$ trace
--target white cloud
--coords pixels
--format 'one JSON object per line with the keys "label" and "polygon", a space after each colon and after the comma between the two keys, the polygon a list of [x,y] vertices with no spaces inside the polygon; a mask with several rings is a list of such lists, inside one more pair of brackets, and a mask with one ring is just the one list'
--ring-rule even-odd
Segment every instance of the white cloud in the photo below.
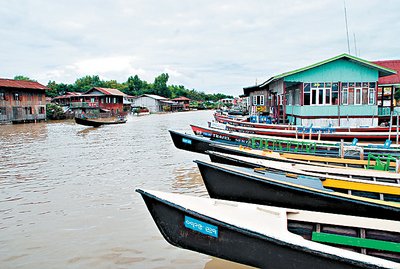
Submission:
{"label": "white cloud", "polygon": [[76,72],[83,75],[86,74],[95,74],[97,73],[104,74],[108,72],[117,72],[126,71],[134,69],[133,66],[133,62],[134,58],[127,56],[118,56],[114,57],[108,57],[88,59],[79,61],[67,67],[70,69],[76,70]]}

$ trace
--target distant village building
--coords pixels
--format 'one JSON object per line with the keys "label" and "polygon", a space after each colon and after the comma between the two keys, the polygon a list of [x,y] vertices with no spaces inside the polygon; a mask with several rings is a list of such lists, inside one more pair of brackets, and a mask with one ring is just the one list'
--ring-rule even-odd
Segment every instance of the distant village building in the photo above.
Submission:
{"label": "distant village building", "polygon": [[52,102],[67,106],[75,113],[79,114],[82,113],[88,113],[97,114],[102,112],[107,113],[111,115],[115,115],[120,114],[123,110],[124,96],[126,95],[117,89],[105,88],[98,87],[94,87],[86,92],[82,94],[76,93],[68,93],[64,95],[53,98]]}
{"label": "distant village building", "polygon": [[183,110],[189,110],[190,102],[192,100],[186,97],[182,96],[181,97],[175,98],[170,101],[176,102],[182,106]]}
{"label": "distant village building", "polygon": [[131,111],[132,107],[132,104],[134,100],[137,97],[129,95],[124,95],[123,100],[123,110],[126,111]]}
{"label": "distant village building", "polygon": [[0,79],[0,123],[11,123],[32,122],[41,121],[46,119],[46,101],[45,92],[48,88],[40,83],[31,81],[24,81],[8,79]]}
{"label": "distant village building", "polygon": [[225,99],[220,99],[219,102],[223,104],[233,104],[235,103],[235,99],[233,98],[223,98]]}
{"label": "distant village building", "polygon": [[396,106],[398,105],[396,102],[394,95],[395,95],[396,91],[400,91],[400,60],[385,60],[379,61],[372,62],[378,65],[397,71],[397,73],[389,76],[381,77],[378,80],[378,88],[377,101],[379,114],[383,117],[386,117],[386,120],[390,120],[388,118],[392,112],[396,114],[400,112]]}
{"label": "distant village building", "polygon": [[312,124],[322,126],[332,125],[337,126],[360,126],[364,125],[377,126],[381,115],[378,110],[378,82],[379,78],[396,74],[395,70],[346,54],[343,54],[318,63],[272,77],[260,85],[244,88],[244,95],[249,97],[249,111],[253,114],[268,114],[278,122],[307,126]]}
{"label": "distant village building", "polygon": [[134,99],[132,103],[132,107],[144,107],[148,109],[151,113],[157,113],[165,111],[174,111],[179,110],[183,106],[177,102],[171,101],[164,97],[156,95],[150,94],[144,94],[140,96],[139,96]]}
{"label": "distant village building", "polygon": [[83,94],[79,92],[66,92],[65,94],[60,96],[54,97],[51,101],[52,103],[56,103],[63,106],[71,106],[69,105],[73,102],[78,102],[81,100],[80,97]]}

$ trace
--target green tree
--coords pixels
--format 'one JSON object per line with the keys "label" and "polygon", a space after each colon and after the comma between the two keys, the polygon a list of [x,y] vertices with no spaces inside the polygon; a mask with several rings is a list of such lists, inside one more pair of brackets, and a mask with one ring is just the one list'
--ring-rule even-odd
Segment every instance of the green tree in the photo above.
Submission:
{"label": "green tree", "polygon": [[172,97],[171,96],[171,92],[167,85],[168,79],[169,79],[169,75],[166,73],[162,73],[162,74],[155,78],[153,85],[154,93],[161,96],[168,98]]}
{"label": "green tree", "polygon": [[124,87],[124,85],[119,83],[115,80],[108,80],[110,81],[105,81],[102,83],[102,87],[115,89],[122,90]]}
{"label": "green tree", "polygon": [[63,110],[60,106],[56,104],[50,103],[51,104],[46,104],[46,117],[49,119],[55,119],[53,120],[60,119],[65,119],[65,114]]}
{"label": "green tree", "polygon": [[126,93],[130,95],[139,95],[139,94],[144,88],[145,83],[140,79],[138,75],[133,76],[135,77],[130,76],[127,81],[126,84],[127,88]]}
{"label": "green tree", "polygon": [[176,98],[182,96],[187,97],[188,93],[188,90],[182,85],[177,86],[175,85],[170,85],[168,87],[171,93],[171,98]]}
{"label": "green tree", "polygon": [[53,98],[60,95],[59,91],[58,90],[58,84],[54,81],[49,81],[47,85],[47,87],[50,89],[46,91],[46,96],[49,97]]}
{"label": "green tree", "polygon": [[94,87],[104,87],[104,82],[101,80],[100,79],[98,75],[94,75],[96,76],[87,76],[80,78],[77,79],[74,84],[74,87],[77,92],[85,92],[89,90]]}
{"label": "green tree", "polygon": [[31,79],[28,77],[21,75],[16,75],[14,78],[14,80],[24,81],[28,81],[37,82],[36,80]]}
{"label": "green tree", "polygon": [[394,94],[394,97],[396,100],[400,100],[400,89],[397,89]]}

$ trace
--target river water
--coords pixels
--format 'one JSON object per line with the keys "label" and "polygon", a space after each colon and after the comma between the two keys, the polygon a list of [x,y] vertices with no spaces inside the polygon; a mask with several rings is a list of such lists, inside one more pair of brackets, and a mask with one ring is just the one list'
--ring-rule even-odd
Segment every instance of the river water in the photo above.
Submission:
{"label": "river water", "polygon": [[249,268],[243,266],[171,246],[163,238],[153,221],[140,195],[135,192],[136,188],[150,189],[208,197],[207,193],[193,159],[208,160],[206,156],[176,149],[173,144],[168,129],[190,132],[190,123],[205,125],[212,117],[212,111],[188,112],[137,117],[129,116],[126,124],[95,128],[78,125],[72,120],[33,124],[13,125],[0,125],[0,268],[42,268],[94,268],[98,269],[109,268],[205,268],[209,269],[224,268]]}

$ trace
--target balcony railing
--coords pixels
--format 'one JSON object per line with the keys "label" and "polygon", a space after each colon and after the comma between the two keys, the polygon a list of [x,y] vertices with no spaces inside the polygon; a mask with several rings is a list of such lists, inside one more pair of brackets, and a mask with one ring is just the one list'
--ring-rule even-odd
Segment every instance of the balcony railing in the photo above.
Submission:
{"label": "balcony railing", "polygon": [[70,105],[71,108],[99,108],[99,104],[98,103],[84,102],[71,102]]}
{"label": "balcony railing", "polygon": [[391,107],[378,107],[378,116],[390,116],[391,113],[390,108]]}

